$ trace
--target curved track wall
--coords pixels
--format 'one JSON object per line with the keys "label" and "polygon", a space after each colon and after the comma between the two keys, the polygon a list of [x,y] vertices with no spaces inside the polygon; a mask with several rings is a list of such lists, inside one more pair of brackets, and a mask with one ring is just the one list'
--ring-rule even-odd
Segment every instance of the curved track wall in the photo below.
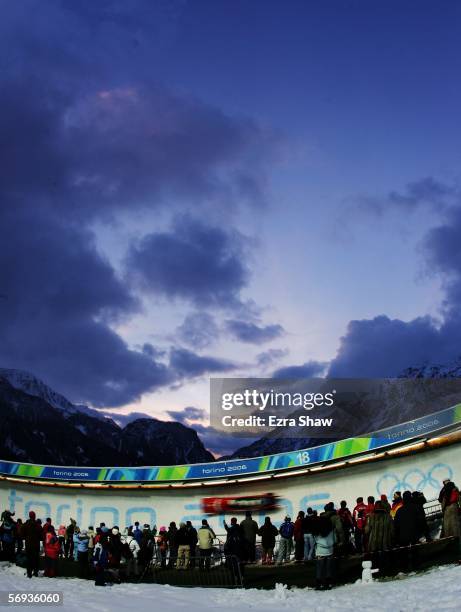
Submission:
{"label": "curved track wall", "polygon": [[[286,513],[294,517],[298,510],[310,506],[320,510],[330,499],[337,503],[344,498],[352,507],[357,496],[379,495],[383,492],[390,497],[395,490],[416,489],[423,491],[427,499],[436,498],[444,478],[452,478],[456,483],[461,483],[461,444],[459,440],[454,444],[421,452],[350,465],[331,471],[320,471],[288,477],[282,473],[266,480],[244,479],[237,482],[154,489],[138,488],[88,489],[81,487],[44,486],[6,479],[0,481],[0,504],[2,509],[9,507],[19,517],[27,516],[29,510],[33,509],[41,519],[51,516],[55,524],[67,523],[70,517],[75,518],[78,524],[86,527],[104,521],[108,524],[118,524],[122,528],[135,522],[163,525],[172,521],[190,520],[196,525],[203,517],[201,510],[201,498],[213,496],[238,496],[271,492],[281,496],[280,508],[270,513],[275,521],[281,521]],[[210,525],[221,531],[223,515],[209,517]],[[256,520],[261,521],[265,513],[253,513]]]}

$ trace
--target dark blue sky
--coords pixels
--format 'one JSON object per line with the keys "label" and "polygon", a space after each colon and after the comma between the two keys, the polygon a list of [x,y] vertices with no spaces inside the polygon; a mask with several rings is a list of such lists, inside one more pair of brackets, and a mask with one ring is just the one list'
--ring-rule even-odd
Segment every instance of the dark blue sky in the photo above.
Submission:
{"label": "dark blue sky", "polygon": [[59,0],[0,0],[0,295],[0,365],[30,370],[74,401],[126,412],[136,411],[200,424],[204,440],[216,452],[230,448],[217,440],[206,425],[209,376],[281,375],[394,376],[412,364],[450,361],[460,354],[461,261],[460,152],[461,5],[457,2],[275,1]]}

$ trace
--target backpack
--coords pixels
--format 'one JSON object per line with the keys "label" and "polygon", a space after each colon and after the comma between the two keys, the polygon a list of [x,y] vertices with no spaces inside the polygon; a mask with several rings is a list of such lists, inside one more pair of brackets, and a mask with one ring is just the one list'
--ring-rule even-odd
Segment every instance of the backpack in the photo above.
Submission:
{"label": "backpack", "polygon": [[289,522],[284,522],[281,527],[280,529],[280,533],[282,537],[290,539],[293,535],[294,530],[294,526],[293,523]]}

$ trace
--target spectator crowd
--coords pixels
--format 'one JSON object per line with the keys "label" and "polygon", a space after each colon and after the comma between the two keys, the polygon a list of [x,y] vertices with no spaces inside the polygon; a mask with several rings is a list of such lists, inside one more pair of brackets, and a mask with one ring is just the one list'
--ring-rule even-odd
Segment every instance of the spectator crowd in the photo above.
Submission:
{"label": "spectator crowd", "polygon": [[[59,559],[66,559],[78,563],[78,575],[83,578],[93,576],[97,585],[119,581],[121,572],[126,579],[142,576],[151,563],[160,568],[170,568],[178,571],[191,569],[210,570],[215,554],[222,552],[227,559],[238,565],[257,563],[257,542],[260,537],[260,564],[265,565],[308,562],[315,559],[317,585],[319,589],[330,588],[333,580],[335,558],[348,555],[389,551],[395,547],[405,547],[432,540],[424,508],[426,501],[423,493],[406,491],[402,494],[396,491],[390,503],[384,494],[377,500],[370,495],[366,502],[359,496],[352,510],[348,508],[346,501],[341,501],[338,509],[333,502],[327,503],[320,514],[311,508],[299,512],[294,522],[289,516],[277,527],[267,515],[260,526],[249,511],[240,523],[234,516],[228,525],[224,520],[226,536],[222,551],[219,540],[205,517],[197,529],[188,521],[159,527],[136,523],[123,529],[123,534],[118,526],[107,527],[103,522],[97,527],[82,528],[71,518],[68,525],[53,526],[51,517],[42,522],[31,509],[27,520],[15,519],[14,513],[6,510],[1,514],[0,537],[3,558],[24,565],[29,577],[38,576],[40,557],[44,556],[44,576],[56,577]],[[439,498],[442,514],[441,537],[461,536],[460,517],[461,507],[459,490],[451,480],[445,479]]]}

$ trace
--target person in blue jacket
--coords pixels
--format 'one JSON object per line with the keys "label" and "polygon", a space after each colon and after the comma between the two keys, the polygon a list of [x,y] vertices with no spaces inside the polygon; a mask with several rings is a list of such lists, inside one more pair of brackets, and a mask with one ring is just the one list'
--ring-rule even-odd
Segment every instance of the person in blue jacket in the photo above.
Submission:
{"label": "person in blue jacket", "polygon": [[88,574],[88,558],[89,538],[87,530],[83,530],[78,534],[77,543],[77,551],[79,567],[79,574],[81,578],[86,578]]}

